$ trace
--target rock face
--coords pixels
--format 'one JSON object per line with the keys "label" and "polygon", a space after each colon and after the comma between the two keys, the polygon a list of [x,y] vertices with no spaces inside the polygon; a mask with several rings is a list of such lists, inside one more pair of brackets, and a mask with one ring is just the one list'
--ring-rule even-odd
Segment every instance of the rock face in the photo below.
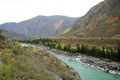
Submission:
{"label": "rock face", "polygon": [[41,37],[45,37],[48,36],[53,35],[60,32],[64,30],[71,25],[78,19],[76,18],[69,17],[63,16],[38,16],[36,17],[35,17],[31,19],[27,20],[17,23],[11,22],[13,23],[7,23],[0,25],[0,28],[4,29],[10,32],[13,32],[26,35],[26,36],[34,38],[39,37],[37,38]]}
{"label": "rock face", "polygon": [[78,20],[75,23],[71,28],[71,30],[67,33],[61,36],[69,36],[73,37],[71,36],[80,37],[120,37],[120,7],[119,3],[120,5],[120,0],[104,0],[106,1],[102,2],[95,6],[90,9],[88,13]]}

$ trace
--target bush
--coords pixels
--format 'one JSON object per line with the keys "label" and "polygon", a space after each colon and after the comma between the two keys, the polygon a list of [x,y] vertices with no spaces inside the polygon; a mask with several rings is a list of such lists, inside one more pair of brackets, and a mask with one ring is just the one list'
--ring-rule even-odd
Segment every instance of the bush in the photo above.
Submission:
{"label": "bush", "polygon": [[14,79],[16,78],[12,76],[14,76],[14,72],[16,69],[16,68],[10,65],[2,65],[4,66],[0,67],[0,80],[16,80],[18,79]]}

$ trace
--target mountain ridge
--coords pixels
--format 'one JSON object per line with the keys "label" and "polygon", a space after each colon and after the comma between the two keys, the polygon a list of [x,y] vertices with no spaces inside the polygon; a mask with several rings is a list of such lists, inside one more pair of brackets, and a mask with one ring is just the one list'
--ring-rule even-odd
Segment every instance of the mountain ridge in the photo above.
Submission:
{"label": "mountain ridge", "polygon": [[8,31],[9,32],[14,32],[20,34],[25,34],[23,35],[27,36],[31,38],[34,38],[39,37],[37,38],[41,37],[45,37],[56,34],[64,30],[75,22],[78,18],[77,17],[73,18],[75,17],[71,17],[56,15],[52,15],[54,16],[37,16],[30,19],[26,20],[16,23],[14,22],[1,24],[0,27],[2,29],[4,29]]}

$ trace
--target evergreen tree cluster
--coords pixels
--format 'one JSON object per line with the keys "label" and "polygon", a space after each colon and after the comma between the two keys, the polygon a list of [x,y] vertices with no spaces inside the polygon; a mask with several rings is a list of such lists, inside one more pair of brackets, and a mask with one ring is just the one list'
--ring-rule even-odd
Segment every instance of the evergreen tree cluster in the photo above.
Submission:
{"label": "evergreen tree cluster", "polygon": [[95,46],[91,47],[91,48],[82,44],[80,45],[81,44],[76,44],[76,49],[72,49],[71,47],[72,47],[70,43],[69,44],[65,44],[63,48],[62,45],[62,44],[56,40],[48,39],[35,39],[37,40],[32,40],[20,41],[23,42],[37,44],[39,44],[50,47],[52,50],[52,48],[65,51],[74,53],[78,53],[85,54],[91,56],[100,58],[104,58],[113,60],[120,61],[120,45],[117,45],[119,46],[115,49],[116,48],[109,48],[101,47],[103,48],[98,48]]}
{"label": "evergreen tree cluster", "polygon": [[95,57],[101,58],[112,59],[110,60],[120,61],[120,45],[118,45],[116,49],[112,48],[109,49],[104,47],[100,48],[98,48],[95,46],[94,46],[91,48],[90,48],[87,46],[82,45],[84,44],[80,45],[76,44],[78,45],[76,45],[77,49],[76,51],[79,53],[84,54]]}

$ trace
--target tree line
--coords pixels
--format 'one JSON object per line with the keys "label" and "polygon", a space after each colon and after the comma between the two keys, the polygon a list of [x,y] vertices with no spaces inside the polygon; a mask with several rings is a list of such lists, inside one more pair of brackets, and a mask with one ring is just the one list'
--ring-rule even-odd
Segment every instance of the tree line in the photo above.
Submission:
{"label": "tree line", "polygon": [[64,45],[56,40],[48,39],[38,39],[34,40],[30,40],[20,41],[21,42],[29,43],[38,44],[50,47],[52,50],[52,48],[65,51],[70,52],[74,54],[76,53],[85,54],[91,56],[100,58],[104,58],[117,61],[120,61],[120,45],[118,44],[117,48],[104,48],[106,47],[99,48],[96,46],[89,47],[83,44],[76,44],[75,49],[72,48],[72,44],[70,43],[68,43],[64,44]]}

